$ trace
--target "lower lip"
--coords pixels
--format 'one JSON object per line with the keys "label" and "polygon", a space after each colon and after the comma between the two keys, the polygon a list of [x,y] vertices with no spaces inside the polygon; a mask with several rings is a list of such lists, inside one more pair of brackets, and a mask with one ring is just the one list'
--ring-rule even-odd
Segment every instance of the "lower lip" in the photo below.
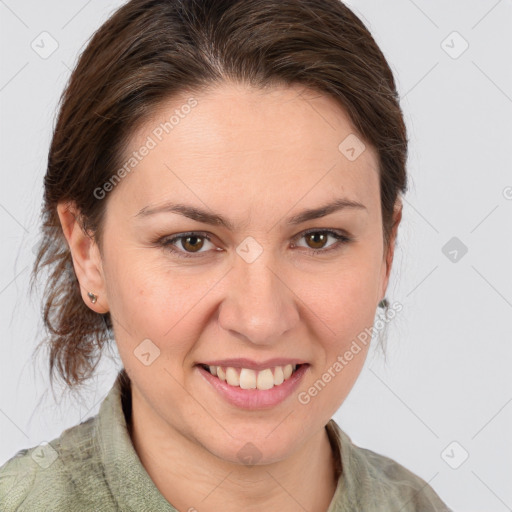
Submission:
{"label": "lower lip", "polygon": [[231,386],[209,372],[199,365],[196,366],[200,373],[227,402],[239,408],[251,410],[271,408],[279,404],[291,395],[298,386],[309,367],[309,364],[302,364],[289,378],[279,385],[267,390],[247,389]]}

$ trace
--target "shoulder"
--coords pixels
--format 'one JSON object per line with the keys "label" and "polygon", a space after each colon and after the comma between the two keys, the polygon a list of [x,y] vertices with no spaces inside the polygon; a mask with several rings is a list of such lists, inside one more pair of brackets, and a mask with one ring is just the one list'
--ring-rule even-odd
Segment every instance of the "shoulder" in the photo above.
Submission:
{"label": "shoulder", "polygon": [[391,458],[385,456],[370,450],[353,445],[358,458],[367,469],[369,481],[374,481],[380,492],[395,503],[400,503],[403,512],[451,512],[448,507],[441,499],[428,482]]}
{"label": "shoulder", "polygon": [[450,508],[444,503],[428,482],[391,458],[354,444],[349,436],[335,424],[341,442],[344,479],[348,492],[352,494],[355,502],[365,502],[365,510],[382,510],[385,503],[390,508],[398,507],[403,512],[453,512]]}
{"label": "shoulder", "polygon": [[114,510],[107,485],[102,477],[103,472],[98,453],[95,435],[95,424],[97,420],[97,415],[62,432],[59,437],[49,442],[21,450],[0,467],[0,508],[1,512],[22,511],[41,511],[64,512],[97,510],[93,502],[101,498],[103,511]]}

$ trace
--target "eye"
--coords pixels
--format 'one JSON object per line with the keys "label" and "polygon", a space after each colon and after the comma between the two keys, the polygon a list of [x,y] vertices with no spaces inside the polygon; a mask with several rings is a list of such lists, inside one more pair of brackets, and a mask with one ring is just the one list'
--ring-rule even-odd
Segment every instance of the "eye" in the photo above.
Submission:
{"label": "eye", "polygon": [[[206,233],[194,232],[184,233],[172,237],[159,240],[158,243],[166,249],[183,257],[194,257],[193,253],[207,252],[201,250],[204,246],[206,241],[211,244],[211,239]],[[178,242],[182,249],[177,248],[176,242]]]}
{"label": "eye", "polygon": [[[352,239],[338,231],[330,230],[320,230],[310,230],[304,233],[302,233],[295,239],[305,239],[307,244],[306,248],[312,249],[313,254],[326,253],[335,250],[340,249],[342,245],[346,244],[352,241]],[[326,246],[327,241],[330,236],[336,241],[330,245]],[[303,245],[298,247],[304,247]]]}
{"label": "eye", "polygon": [[[207,233],[201,232],[189,232],[169,237],[165,237],[156,241],[157,244],[180,257],[192,258],[197,257],[202,253],[208,252],[208,249],[201,251],[205,246],[205,241],[215,246],[211,241],[210,237]],[[293,241],[304,238],[308,244],[313,244],[313,246],[307,244],[306,249],[310,249],[313,254],[325,253],[339,249],[344,245],[352,241],[353,239],[338,231],[328,229],[322,230],[317,229],[299,234]],[[335,242],[325,247],[329,237],[333,238]],[[297,247],[305,247],[299,246],[292,244]]]}

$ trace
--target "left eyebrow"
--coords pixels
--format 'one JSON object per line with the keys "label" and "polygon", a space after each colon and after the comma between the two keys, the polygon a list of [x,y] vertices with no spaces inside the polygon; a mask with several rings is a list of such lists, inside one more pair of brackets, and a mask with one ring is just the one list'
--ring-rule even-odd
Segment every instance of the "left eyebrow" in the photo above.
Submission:
{"label": "left eyebrow", "polygon": [[[234,224],[220,214],[212,213],[194,206],[177,203],[166,202],[158,206],[153,206],[149,205],[141,209],[134,217],[147,217],[154,214],[167,212],[180,214],[195,221],[217,226],[222,226],[231,231],[235,230]],[[354,209],[367,210],[365,206],[359,202],[344,198],[341,198],[317,208],[303,210],[302,212],[289,218],[287,222],[291,225],[297,225],[313,219],[321,218],[337,211],[349,209]]]}
{"label": "left eyebrow", "polygon": [[295,225],[311,220],[323,217],[340,210],[349,209],[355,209],[368,210],[365,206],[359,202],[344,198],[341,198],[318,208],[304,210],[300,213],[288,219],[288,224]]}

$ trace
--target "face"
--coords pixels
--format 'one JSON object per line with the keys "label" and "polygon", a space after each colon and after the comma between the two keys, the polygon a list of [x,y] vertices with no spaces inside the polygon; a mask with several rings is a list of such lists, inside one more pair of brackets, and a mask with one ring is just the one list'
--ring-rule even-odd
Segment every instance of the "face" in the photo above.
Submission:
{"label": "face", "polygon": [[[332,370],[360,333],[372,326],[377,305],[384,296],[389,273],[383,246],[377,155],[369,145],[355,160],[338,148],[355,131],[343,110],[330,98],[300,87],[282,87],[264,91],[233,84],[224,84],[201,94],[174,97],[135,133],[126,152],[126,163],[136,150],[140,158],[109,194],[104,229],[104,245],[99,271],[104,301],[113,316],[115,336],[122,361],[132,381],[132,397],[140,413],[228,462],[241,462],[239,451],[249,441],[256,447],[261,463],[285,459],[325,425],[346,398],[362,368],[367,352],[367,344],[340,371]],[[285,382],[268,390],[241,389],[220,391],[199,364],[240,358],[250,361],[225,363],[250,381],[253,374],[241,369],[277,358],[304,364]],[[359,204],[303,216],[338,200]],[[325,383],[314,393],[307,392],[320,378]],[[171,129],[162,129],[174,113]],[[331,369],[331,378],[321,377]]]}

